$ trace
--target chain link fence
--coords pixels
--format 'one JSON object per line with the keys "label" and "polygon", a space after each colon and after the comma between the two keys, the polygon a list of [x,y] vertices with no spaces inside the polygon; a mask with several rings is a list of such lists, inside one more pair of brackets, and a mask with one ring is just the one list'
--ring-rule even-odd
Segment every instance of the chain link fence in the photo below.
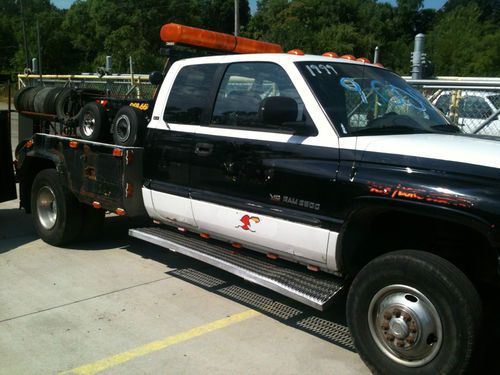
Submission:
{"label": "chain link fence", "polygon": [[18,89],[29,86],[42,86],[51,87],[56,86],[69,87],[83,89],[94,89],[104,91],[106,96],[112,96],[118,98],[145,99],[153,99],[157,86],[150,84],[148,75],[109,75],[101,76],[93,74],[71,75],[30,75],[20,74],[18,77]]}
{"label": "chain link fence", "polygon": [[[415,80],[408,77],[402,77],[415,88],[421,91],[427,98],[432,103],[454,123],[460,126],[465,133],[496,136],[500,136],[500,78],[439,77],[431,80]],[[81,75],[18,75],[18,88],[41,85],[48,86],[61,86],[102,90],[109,96],[120,98],[145,99],[153,99],[157,86],[150,84],[148,75],[110,75],[100,76],[93,74],[83,74]],[[7,90],[5,84],[0,84],[0,98]]]}
{"label": "chain link fence", "polygon": [[430,80],[413,80],[408,77],[404,77],[408,82],[423,93],[431,103],[435,105],[438,109],[448,117],[451,122],[460,126],[463,132],[473,134],[493,136],[500,136],[500,78],[444,77],[440,77]]}

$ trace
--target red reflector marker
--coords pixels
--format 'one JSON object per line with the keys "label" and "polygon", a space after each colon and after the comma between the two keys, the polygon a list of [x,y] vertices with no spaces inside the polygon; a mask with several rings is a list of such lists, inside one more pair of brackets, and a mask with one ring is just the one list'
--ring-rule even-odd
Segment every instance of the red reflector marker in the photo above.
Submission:
{"label": "red reflector marker", "polygon": [[125,210],[121,208],[117,208],[115,211],[116,214],[120,216],[124,216],[126,214]]}
{"label": "red reflector marker", "polygon": [[123,154],[123,150],[118,148],[114,148],[112,152],[112,155],[117,157],[121,157]]}
{"label": "red reflector marker", "polygon": [[242,245],[240,243],[234,242],[230,245],[233,247],[238,249],[242,248]]}
{"label": "red reflector marker", "polygon": [[70,141],[69,143],[69,147],[75,149],[77,148],[78,144],[78,142],[76,141]]}
{"label": "red reflector marker", "polygon": [[100,209],[101,208],[101,204],[99,202],[95,201],[93,203],[92,201],[92,206],[97,209]]}
{"label": "red reflector marker", "polygon": [[272,253],[268,253],[266,254],[267,258],[274,260],[280,259],[278,258],[280,257],[276,254]]}
{"label": "red reflector marker", "polygon": [[31,140],[29,140],[25,143],[25,147],[27,148],[31,148],[33,146],[34,142],[34,141],[30,139]]}
{"label": "red reflector marker", "polygon": [[210,235],[207,233],[201,233],[199,234],[201,238],[208,239],[210,238]]}
{"label": "red reflector marker", "polygon": [[318,272],[319,271],[319,267],[318,267],[314,265],[307,265],[307,269],[314,272]]}

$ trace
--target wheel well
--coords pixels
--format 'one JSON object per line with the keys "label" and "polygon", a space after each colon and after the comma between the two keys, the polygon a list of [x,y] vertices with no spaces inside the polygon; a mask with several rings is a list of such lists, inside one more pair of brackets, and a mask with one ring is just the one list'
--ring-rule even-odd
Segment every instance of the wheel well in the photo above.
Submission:
{"label": "wheel well", "polygon": [[426,251],[441,256],[454,264],[460,269],[475,283],[484,282],[498,283],[496,250],[489,243],[486,237],[478,231],[465,225],[438,218],[395,210],[368,210],[350,219],[339,240],[340,246],[340,266],[344,274],[352,276],[371,260],[380,255],[387,252],[404,249],[410,249]]}
{"label": "wheel well", "polygon": [[37,174],[41,171],[45,169],[55,169],[56,167],[53,161],[46,159],[34,157],[30,157],[25,160],[22,167],[21,173],[19,174],[20,184],[20,206],[24,208],[27,213],[31,213],[31,193],[33,182]]}

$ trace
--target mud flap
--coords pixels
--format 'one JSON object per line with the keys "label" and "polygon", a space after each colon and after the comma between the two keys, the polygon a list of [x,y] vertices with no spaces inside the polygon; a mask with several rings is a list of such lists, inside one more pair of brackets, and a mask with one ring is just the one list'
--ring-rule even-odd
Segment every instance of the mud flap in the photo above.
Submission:
{"label": "mud flap", "polygon": [[11,132],[9,120],[9,111],[0,111],[0,202],[16,199],[17,197],[15,184],[15,180],[12,156],[11,139]]}

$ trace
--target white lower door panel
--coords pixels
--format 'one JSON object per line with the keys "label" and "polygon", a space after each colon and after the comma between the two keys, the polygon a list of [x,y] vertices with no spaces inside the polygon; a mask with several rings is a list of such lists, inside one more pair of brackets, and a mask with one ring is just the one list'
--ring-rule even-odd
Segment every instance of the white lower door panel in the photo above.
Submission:
{"label": "white lower door panel", "polygon": [[213,235],[218,234],[223,237],[238,242],[252,244],[270,252],[275,251],[285,252],[303,258],[312,260],[319,263],[326,263],[328,243],[330,232],[327,230],[272,217],[196,200],[192,200],[194,216],[199,229]]}
{"label": "white lower door panel", "polygon": [[150,216],[161,221],[167,221],[193,227],[197,227],[193,214],[191,203],[191,199],[187,197],[182,197],[175,195],[160,192],[152,190],[148,190],[151,192],[151,208],[146,207]]}

